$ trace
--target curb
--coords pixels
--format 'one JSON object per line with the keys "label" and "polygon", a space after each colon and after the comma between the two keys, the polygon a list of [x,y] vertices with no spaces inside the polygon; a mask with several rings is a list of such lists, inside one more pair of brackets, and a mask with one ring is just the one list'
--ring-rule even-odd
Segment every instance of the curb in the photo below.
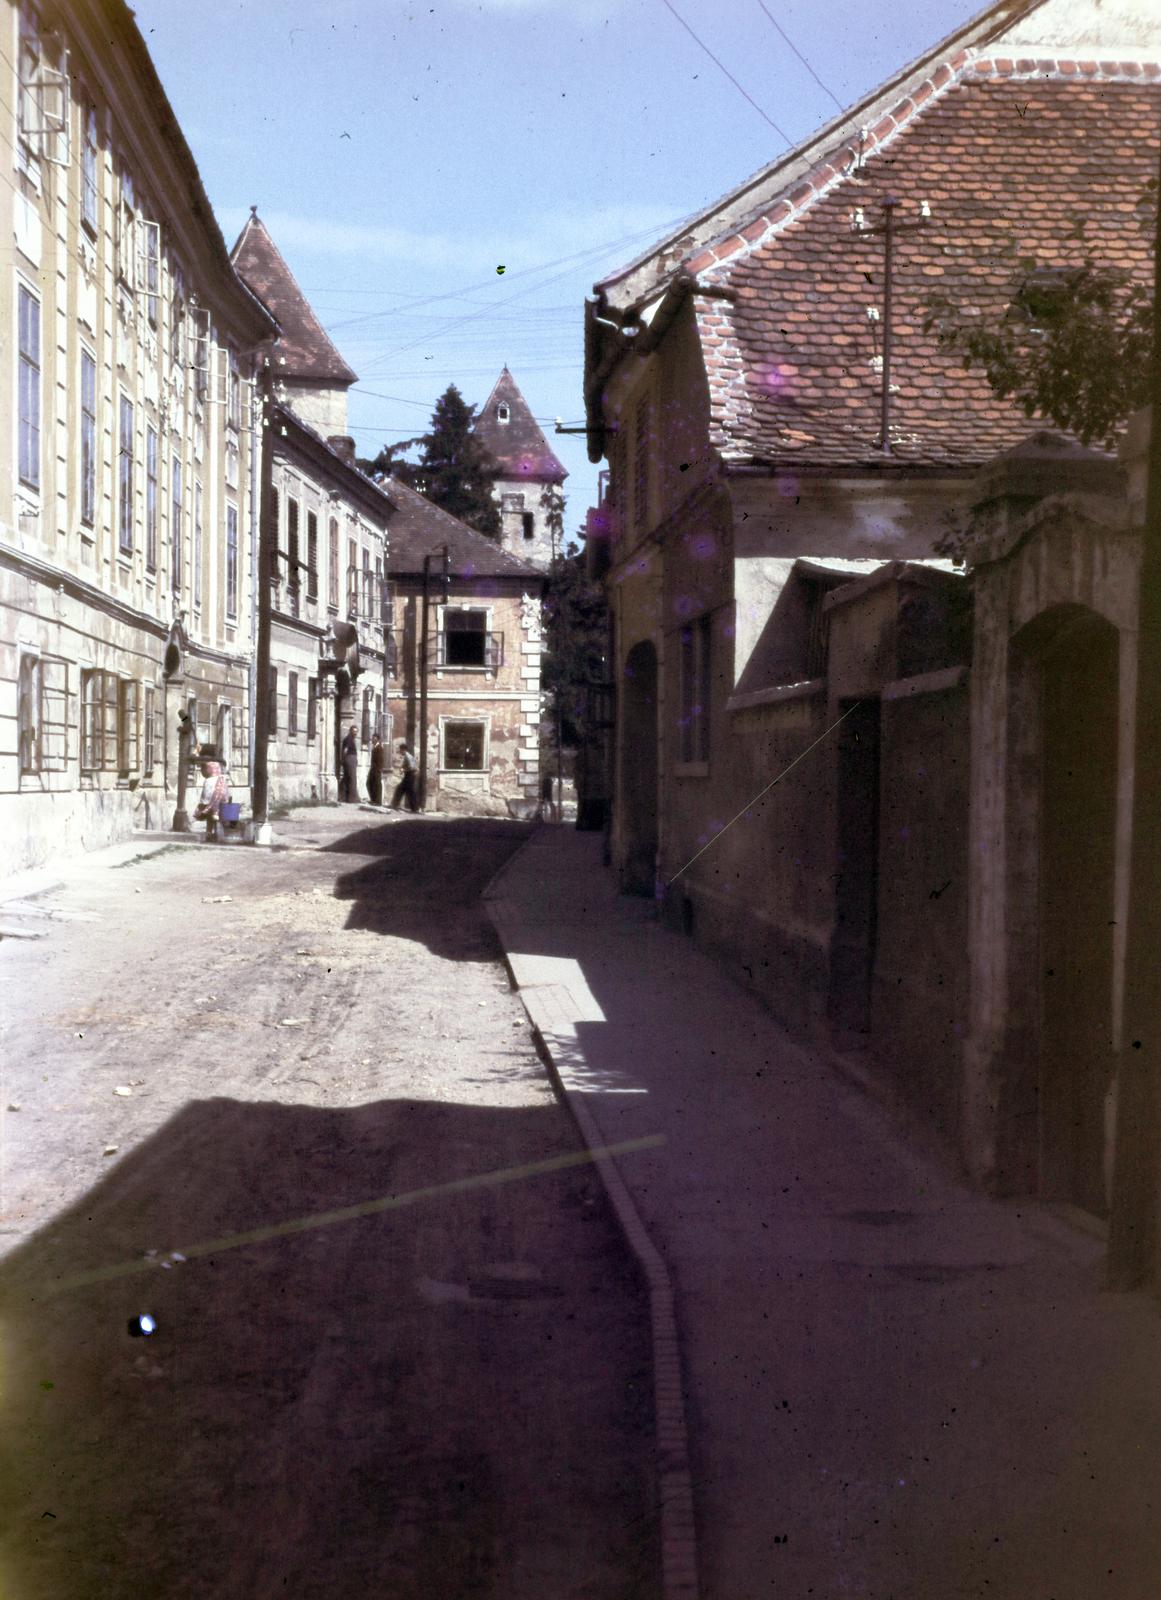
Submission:
{"label": "curb", "polygon": [[598,1172],[621,1231],[646,1280],[650,1306],[656,1438],[655,1452],[660,1520],[663,1600],[698,1600],[697,1550],[692,1486],[674,1288],[666,1264],[647,1231],[631,1195],[582,1096],[565,1086],[548,1039],[538,1020],[535,988],[526,991],[516,979],[504,931],[489,902],[498,883],[536,837],[536,832],[500,867],[480,896],[504,954],[516,988],[532,1024],[537,1044],[556,1090],[570,1112]]}

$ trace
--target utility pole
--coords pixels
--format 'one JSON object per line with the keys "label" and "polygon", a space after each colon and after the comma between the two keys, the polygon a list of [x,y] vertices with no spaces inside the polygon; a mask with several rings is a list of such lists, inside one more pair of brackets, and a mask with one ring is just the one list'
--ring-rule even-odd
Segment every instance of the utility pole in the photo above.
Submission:
{"label": "utility pole", "polygon": [[1111,1201],[1107,1272],[1110,1288],[1127,1289],[1160,1278],[1158,1209],[1161,1202],[1161,968],[1158,953],[1161,948],[1161,320],[1161,205],[1155,231],[1153,333],[1145,522],[1141,558],[1137,634],[1137,671],[1124,1022],[1118,1069],[1118,1093],[1113,1192]]}
{"label": "utility pole", "polygon": [[891,194],[882,200],[883,222],[869,225],[865,220],[862,208],[856,208],[852,218],[852,232],[857,238],[882,237],[884,250],[882,311],[872,318],[870,309],[867,316],[873,321],[882,321],[880,420],[879,447],[885,455],[891,455],[891,370],[893,331],[893,283],[894,255],[898,233],[923,229],[930,220],[930,207],[926,201],[920,201],[918,220],[912,223],[898,221],[896,214],[901,202]]}
{"label": "utility pole", "polygon": [[257,568],[258,600],[257,636],[255,650],[256,670],[255,742],[252,799],[254,842],[261,845],[272,842],[268,815],[269,767],[269,743],[271,720],[270,687],[271,631],[272,624],[270,583],[277,533],[273,525],[271,499],[274,447],[273,386],[269,351],[261,354],[258,378],[261,425],[260,473],[256,491],[260,497],[259,544]]}
{"label": "utility pole", "polygon": [[[428,691],[429,663],[431,552],[423,560],[420,656],[419,757],[418,804],[421,811],[426,809],[428,765]],[[441,581],[444,603],[448,600],[450,588],[450,571],[449,548],[445,545],[442,551]]]}

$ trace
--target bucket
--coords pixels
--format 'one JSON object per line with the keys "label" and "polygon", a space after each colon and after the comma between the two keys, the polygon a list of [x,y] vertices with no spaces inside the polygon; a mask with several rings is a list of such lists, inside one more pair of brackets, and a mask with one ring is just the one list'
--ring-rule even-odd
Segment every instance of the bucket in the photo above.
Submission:
{"label": "bucket", "polygon": [[235,824],[240,820],[242,807],[240,803],[234,802],[224,802],[220,808],[220,819],[225,824]]}

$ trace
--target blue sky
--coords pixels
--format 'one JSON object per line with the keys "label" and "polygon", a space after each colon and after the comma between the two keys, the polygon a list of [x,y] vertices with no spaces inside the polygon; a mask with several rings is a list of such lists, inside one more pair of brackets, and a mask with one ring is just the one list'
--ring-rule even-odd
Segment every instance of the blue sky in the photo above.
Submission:
{"label": "blue sky", "polygon": [[[826,89],[822,88],[753,0],[329,0],[136,0],[137,19],[197,161],[229,245],[254,203],[360,383],[351,394],[350,422],[362,454],[426,428],[435,399],[452,380],[479,405],[506,361],[539,418],[581,421],[582,300],[595,281],[835,115],[833,99],[847,105],[979,11],[976,0],[894,0],[889,8],[848,0],[764,0]],[[551,439],[569,471],[567,529],[575,530],[595,495],[596,476],[579,437]],[[740,91],[682,26],[681,17],[741,85]]]}

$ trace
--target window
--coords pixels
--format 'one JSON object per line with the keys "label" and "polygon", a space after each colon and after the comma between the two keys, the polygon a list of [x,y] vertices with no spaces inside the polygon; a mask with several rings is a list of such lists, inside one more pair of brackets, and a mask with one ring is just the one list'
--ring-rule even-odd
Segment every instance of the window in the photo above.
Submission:
{"label": "window", "polygon": [[139,686],[136,680],[121,679],[118,684],[117,763],[119,772],[126,773],[135,769],[138,763],[139,721]]}
{"label": "window", "polygon": [[153,427],[147,425],[145,438],[146,450],[146,497],[145,501],[146,535],[145,560],[147,572],[155,572],[157,568],[158,552],[158,435]]}
{"label": "window", "polygon": [[358,602],[358,583],[359,579],[357,563],[358,559],[358,549],[357,542],[351,538],[348,542],[348,617],[355,620],[359,615]]}
{"label": "window", "polygon": [[119,411],[118,506],[119,552],[126,556],[132,553],[134,545],[134,405],[126,396],[121,396]]}
{"label": "window", "polygon": [[120,751],[119,714],[121,699],[118,680],[115,674],[98,670],[89,670],[82,673],[81,696],[81,745],[80,762],[82,771],[116,770]]}
{"label": "window", "polygon": [[318,600],[318,518],[316,512],[310,511],[307,515],[307,595],[309,600]]}
{"label": "window", "polygon": [[237,429],[241,427],[241,377],[236,353],[231,349],[228,354],[228,397],[227,422],[230,427]]}
{"label": "window", "polygon": [[40,302],[30,290],[20,284],[18,298],[19,393],[19,475],[21,482],[33,489],[39,489],[41,470],[41,358]]}
{"label": "window", "polygon": [[444,664],[448,666],[486,666],[488,653],[487,614],[484,610],[449,610],[444,612],[445,637]]}
{"label": "window", "polygon": [[309,678],[307,685],[307,703],[306,736],[308,742],[312,742],[317,737],[318,678]]}
{"label": "window", "polygon": [[174,264],[171,271],[170,328],[170,359],[174,366],[179,367],[184,366],[185,318],[185,298],[184,275],[181,267]]}
{"label": "window", "polygon": [[136,260],[136,199],[134,182],[131,173],[123,166],[120,176],[120,201],[117,214],[116,243],[116,274],[127,287],[135,286]]}
{"label": "window", "polygon": [[278,721],[277,715],[278,701],[278,671],[276,665],[271,665],[268,674],[269,720],[269,731],[271,735],[277,733]]}
{"label": "window", "polygon": [[525,498],[523,493],[502,493],[501,498],[501,514],[515,514],[523,512]]}
{"label": "window", "polygon": [[381,625],[387,625],[385,613],[385,590],[382,558],[376,557],[375,562],[374,591],[374,599],[375,603],[369,615],[377,616]]}
{"label": "window", "polygon": [[339,602],[339,531],[337,519],[333,517],[329,519],[328,558],[328,603],[331,608],[337,609]]}
{"label": "window", "polygon": [[280,548],[281,532],[280,499],[279,490],[271,487],[269,516],[270,520],[270,583],[277,585],[280,581]]}
{"label": "window", "polygon": [[171,495],[171,590],[176,595],[180,594],[183,580],[183,554],[184,532],[183,497],[183,476],[181,459],[176,455],[172,458]]}
{"label": "window", "polygon": [[448,721],[443,726],[444,752],[443,768],[454,771],[484,771],[484,761],[486,725],[481,721]]}
{"label": "window", "polygon": [[146,297],[146,307],[149,324],[156,329],[158,325],[160,278],[160,226],[154,221],[143,221],[141,225],[141,261],[138,287],[144,290]]}
{"label": "window", "polygon": [[194,305],[190,307],[192,351],[192,365],[195,375],[195,392],[198,400],[204,400],[209,390],[212,339],[209,313],[207,309]]}
{"label": "window", "polygon": [[226,510],[226,613],[229,618],[236,618],[238,610],[238,515],[236,507],[228,504]]}
{"label": "window", "polygon": [[145,778],[150,778],[156,765],[157,744],[156,690],[154,684],[146,684],[144,690],[142,773]]}
{"label": "window", "polygon": [[535,520],[533,512],[524,512],[522,515],[522,524],[523,536],[525,540],[533,540],[535,533]]}
{"label": "window", "polygon": [[499,423],[506,425],[510,423],[510,409],[507,403],[500,403],[497,407],[497,419]]}
{"label": "window", "polygon": [[55,164],[67,165],[69,158],[69,79],[65,72],[49,63],[34,11],[30,6],[24,6],[20,20],[17,114],[20,149],[17,157],[26,169],[41,156]]}
{"label": "window", "polygon": [[98,118],[95,106],[90,103],[84,106],[82,112],[81,221],[90,233],[96,234],[99,226],[99,145]]}
{"label": "window", "polygon": [[57,658],[25,653],[20,658],[18,689],[18,737],[20,773],[35,774],[67,770],[68,693],[68,664]]}
{"label": "window", "polygon": [[680,631],[680,681],[679,760],[684,763],[707,763],[709,759],[710,703],[711,618],[706,614]]}
{"label": "window", "polygon": [[289,671],[288,676],[287,733],[290,738],[296,738],[298,733],[298,673]]}
{"label": "window", "polygon": [[80,490],[80,517],[83,524],[90,528],[94,526],[96,506],[97,439],[96,389],[97,375],[96,360],[87,350],[81,350],[81,365],[80,405],[81,413],[80,466],[81,475]]}
{"label": "window", "polygon": [[22,774],[37,774],[41,769],[40,724],[41,679],[41,663],[38,655],[25,654],[20,657],[18,697],[18,731],[20,770]]}
{"label": "window", "polygon": [[372,575],[370,550],[364,546],[362,553],[362,596],[361,615],[369,620],[374,616],[375,609],[372,597]]}
{"label": "window", "polygon": [[195,609],[200,608],[202,600],[202,571],[204,556],[203,517],[203,487],[200,481],[195,483],[192,564],[193,605]]}
{"label": "window", "polygon": [[291,589],[298,590],[301,582],[299,527],[299,502],[292,497],[287,500],[287,582]]}
{"label": "window", "polygon": [[220,702],[217,709],[216,726],[216,746],[218,753],[218,759],[224,770],[228,769],[233,759],[233,706],[227,702]]}
{"label": "window", "polygon": [[363,692],[361,711],[360,742],[364,748],[369,745],[371,736],[372,702],[373,694],[371,688],[365,688]]}

